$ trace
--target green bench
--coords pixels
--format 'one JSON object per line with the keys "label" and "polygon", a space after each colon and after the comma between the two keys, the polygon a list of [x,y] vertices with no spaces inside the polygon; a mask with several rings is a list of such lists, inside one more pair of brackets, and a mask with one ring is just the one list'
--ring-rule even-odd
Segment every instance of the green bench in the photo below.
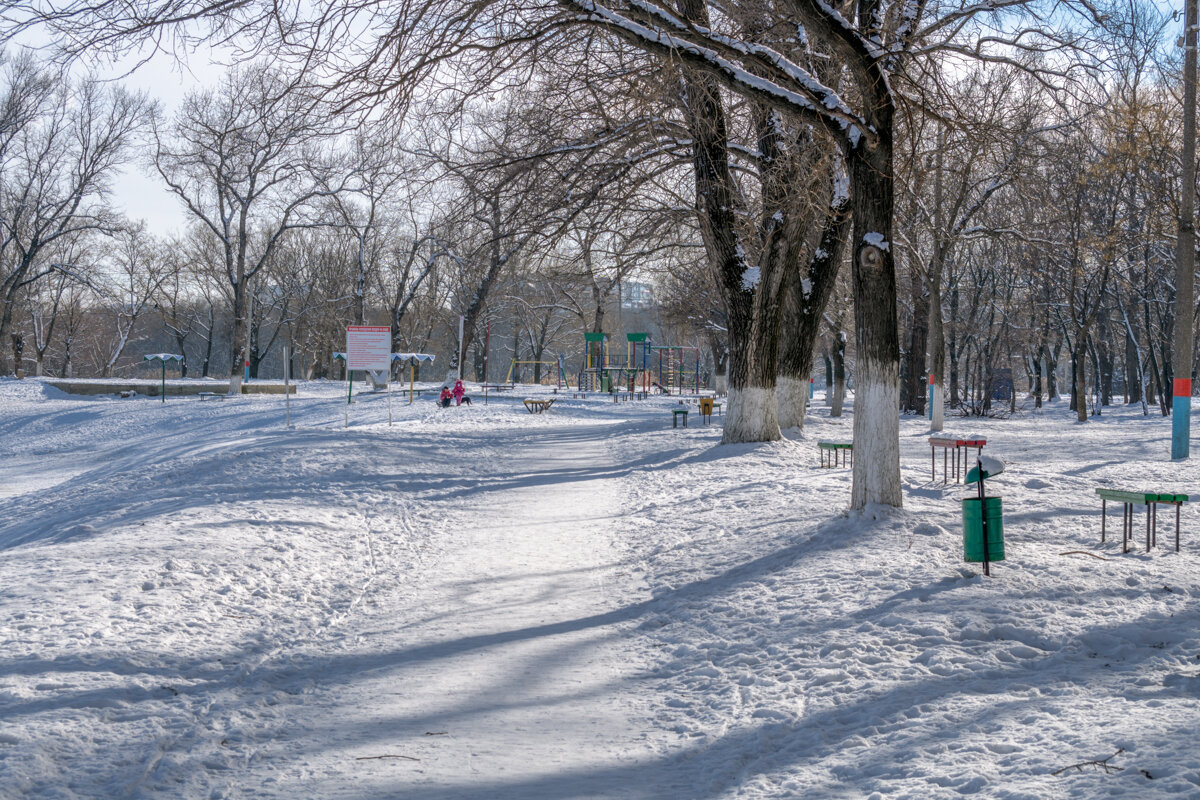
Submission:
{"label": "green bench", "polygon": [[687,428],[688,408],[676,408],[672,410],[672,427],[674,428],[678,427],[678,422],[682,416],[682,427]]}
{"label": "green bench", "polygon": [[832,468],[838,466],[838,454],[841,453],[841,466],[847,466],[847,454],[850,460],[849,464],[853,465],[853,443],[847,442],[819,441],[817,443],[821,459],[821,466]]}
{"label": "green bench", "polygon": [[1132,539],[1134,506],[1139,505],[1146,507],[1146,551],[1157,545],[1157,505],[1171,505],[1175,507],[1175,549],[1177,553],[1180,548],[1180,507],[1190,499],[1187,494],[1142,492],[1097,488],[1095,491],[1102,501],[1102,542],[1106,542],[1106,516],[1107,502],[1121,503],[1123,507],[1123,553],[1127,553]]}

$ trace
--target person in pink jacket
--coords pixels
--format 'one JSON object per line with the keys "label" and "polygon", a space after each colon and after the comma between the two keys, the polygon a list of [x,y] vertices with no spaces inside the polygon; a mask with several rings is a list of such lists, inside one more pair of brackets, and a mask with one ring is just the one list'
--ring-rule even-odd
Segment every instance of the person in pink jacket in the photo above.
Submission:
{"label": "person in pink jacket", "polygon": [[465,389],[461,380],[456,380],[452,393],[455,400],[456,406],[461,404],[465,393]]}

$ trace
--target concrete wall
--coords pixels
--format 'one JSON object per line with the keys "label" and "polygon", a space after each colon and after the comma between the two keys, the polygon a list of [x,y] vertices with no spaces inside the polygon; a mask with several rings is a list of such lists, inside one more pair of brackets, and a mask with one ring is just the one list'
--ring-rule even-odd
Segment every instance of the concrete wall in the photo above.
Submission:
{"label": "concrete wall", "polygon": [[[145,396],[161,396],[163,391],[161,382],[141,380],[121,381],[122,382],[55,379],[43,379],[46,384],[71,394],[84,395],[102,395],[133,391]],[[183,383],[168,381],[165,390],[167,396],[197,395],[202,392],[229,393],[229,382],[194,382]],[[284,383],[268,383],[253,382],[242,385],[242,394],[284,394],[285,387]],[[292,384],[290,388],[291,395],[296,393],[296,385]]]}

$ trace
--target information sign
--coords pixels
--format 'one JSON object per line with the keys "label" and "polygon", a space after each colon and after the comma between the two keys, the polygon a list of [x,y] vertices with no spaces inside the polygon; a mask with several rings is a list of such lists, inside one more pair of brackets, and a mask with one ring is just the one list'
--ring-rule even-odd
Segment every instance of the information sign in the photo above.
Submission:
{"label": "information sign", "polygon": [[347,370],[389,370],[391,362],[391,345],[390,326],[348,326],[347,331],[346,364]]}

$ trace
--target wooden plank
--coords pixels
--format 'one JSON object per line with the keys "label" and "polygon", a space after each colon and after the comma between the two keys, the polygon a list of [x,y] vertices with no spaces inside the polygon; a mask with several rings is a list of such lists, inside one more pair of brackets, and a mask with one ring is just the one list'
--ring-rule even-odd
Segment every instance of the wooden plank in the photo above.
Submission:
{"label": "wooden plank", "polygon": [[1119,502],[1143,505],[1158,501],[1158,493],[1135,492],[1120,490],[1098,488],[1094,491],[1103,499]]}

